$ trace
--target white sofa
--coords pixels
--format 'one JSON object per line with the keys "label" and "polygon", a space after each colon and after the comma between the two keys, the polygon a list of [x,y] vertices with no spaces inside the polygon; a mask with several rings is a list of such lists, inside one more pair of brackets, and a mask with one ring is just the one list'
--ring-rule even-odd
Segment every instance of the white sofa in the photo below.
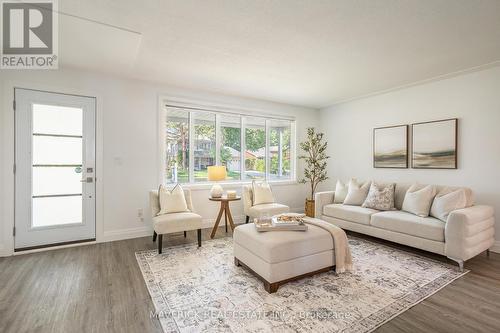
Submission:
{"label": "white sofa", "polygon": [[[474,205],[474,193],[469,189],[464,187],[467,199],[467,208],[456,210],[450,213],[446,222],[440,220],[430,216],[423,218],[401,210],[406,192],[411,185],[406,183],[396,183],[395,194],[395,211],[380,211],[361,207],[333,203],[335,191],[318,192],[315,196],[315,216],[338,226],[344,229],[380,238],[446,256],[459,264],[461,271],[465,261],[492,247],[494,243],[494,227],[495,221],[493,207],[483,205]],[[443,187],[437,186],[438,191]]]}

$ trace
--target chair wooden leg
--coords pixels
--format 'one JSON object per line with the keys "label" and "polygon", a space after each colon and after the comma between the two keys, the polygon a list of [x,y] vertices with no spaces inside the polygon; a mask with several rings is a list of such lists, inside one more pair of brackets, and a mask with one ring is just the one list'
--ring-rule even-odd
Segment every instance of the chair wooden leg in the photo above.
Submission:
{"label": "chair wooden leg", "polygon": [[187,234],[185,230],[184,232],[184,238],[188,237],[187,236]]}
{"label": "chair wooden leg", "polygon": [[201,247],[201,229],[197,229],[198,246],[199,247]]}
{"label": "chair wooden leg", "polygon": [[161,254],[162,252],[162,240],[163,236],[164,235],[160,234],[158,236],[158,254]]}
{"label": "chair wooden leg", "polygon": [[249,223],[249,216],[246,216],[246,221],[245,222],[246,224]]}
{"label": "chair wooden leg", "polygon": [[225,219],[225,231],[227,234],[228,230],[228,220],[227,211],[227,207],[224,213]]}
{"label": "chair wooden leg", "polygon": [[157,237],[157,234],[154,230],[153,237],[153,242],[155,242]]}

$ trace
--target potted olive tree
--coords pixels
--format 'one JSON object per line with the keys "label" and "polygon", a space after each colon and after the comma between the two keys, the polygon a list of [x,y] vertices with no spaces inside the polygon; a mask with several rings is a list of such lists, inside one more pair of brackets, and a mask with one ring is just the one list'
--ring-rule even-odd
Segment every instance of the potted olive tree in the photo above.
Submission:
{"label": "potted olive tree", "polygon": [[300,143],[300,148],[305,152],[299,156],[299,159],[304,159],[306,164],[304,171],[304,177],[299,183],[310,183],[310,197],[305,199],[305,212],[307,216],[314,217],[315,205],[314,196],[318,185],[322,182],[328,179],[326,168],[327,164],[327,159],[331,157],[326,155],[327,142],[323,142],[324,133],[316,133],[314,128],[307,128],[307,140]]}

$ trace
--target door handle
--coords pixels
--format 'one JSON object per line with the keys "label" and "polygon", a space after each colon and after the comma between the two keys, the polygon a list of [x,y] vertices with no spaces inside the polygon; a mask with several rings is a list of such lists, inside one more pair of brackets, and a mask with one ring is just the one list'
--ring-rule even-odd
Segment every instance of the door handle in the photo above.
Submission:
{"label": "door handle", "polygon": [[93,177],[86,177],[85,179],[81,179],[80,182],[85,183],[92,183],[93,181]]}

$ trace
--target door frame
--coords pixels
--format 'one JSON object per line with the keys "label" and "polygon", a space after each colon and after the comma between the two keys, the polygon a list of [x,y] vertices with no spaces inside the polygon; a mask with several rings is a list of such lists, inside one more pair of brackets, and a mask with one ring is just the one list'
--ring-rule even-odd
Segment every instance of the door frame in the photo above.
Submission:
{"label": "door frame", "polygon": [[[63,80],[58,80],[59,84],[55,85],[36,82],[25,80],[5,81],[2,93],[4,102],[1,106],[7,112],[3,112],[3,125],[2,132],[4,132],[1,141],[3,141],[3,154],[2,158],[4,161],[0,184],[3,186],[3,200],[1,208],[2,212],[0,218],[4,221],[3,232],[5,236],[3,240],[0,239],[0,256],[21,255],[27,253],[42,251],[53,248],[58,248],[74,246],[78,246],[98,243],[104,241],[103,178],[103,127],[102,96],[99,92],[85,89],[70,87],[63,85]],[[95,166],[96,170],[95,177],[95,208],[96,240],[90,242],[65,245],[15,252],[14,235],[13,235],[15,216],[15,176],[13,168],[15,161],[15,115],[13,106],[13,102],[15,98],[15,88],[34,90],[79,96],[92,97],[96,99],[95,122]]]}
{"label": "door frame", "polygon": [[[96,170],[95,163],[96,98],[92,97],[20,88],[15,87],[15,94],[15,138],[16,142],[15,153],[16,166],[15,179],[15,233],[14,238],[15,252],[20,252],[28,250],[92,241],[96,241],[96,223],[95,208],[96,204],[94,175]],[[80,108],[82,109],[82,162],[84,170],[89,166],[93,169],[91,173],[92,183],[82,185],[80,198],[82,203],[82,221],[77,223],[64,223],[59,225],[33,226],[33,209],[34,205],[33,186],[33,166],[34,162],[33,147],[34,117],[31,105],[39,103],[51,105]],[[81,175],[75,175],[78,179],[89,176],[87,172],[83,171]],[[31,208],[26,207],[28,196]]]}

